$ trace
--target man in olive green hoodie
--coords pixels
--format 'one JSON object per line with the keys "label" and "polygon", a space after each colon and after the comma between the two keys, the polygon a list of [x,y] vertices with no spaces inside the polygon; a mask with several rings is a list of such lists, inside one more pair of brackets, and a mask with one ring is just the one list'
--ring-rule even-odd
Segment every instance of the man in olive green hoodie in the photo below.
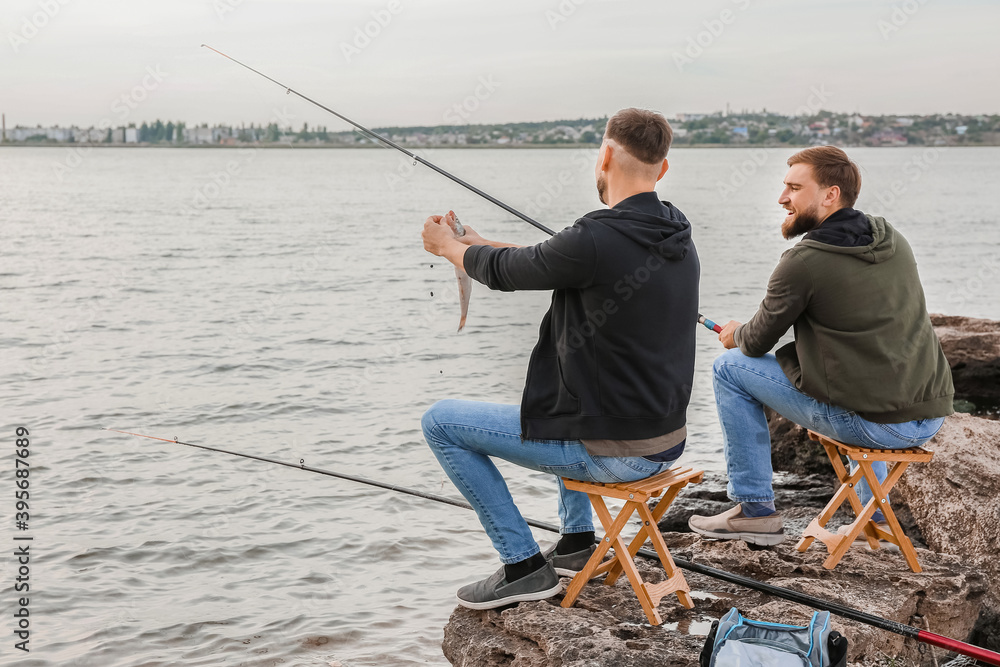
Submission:
{"label": "man in olive green hoodie", "polygon": [[[933,437],[952,410],[953,387],[950,368],[929,319],[913,253],[903,236],[883,219],[853,209],[862,181],[857,167],[841,149],[825,145],[804,150],[791,157],[779,204],[789,212],[781,228],[786,240],[805,234],[804,239],[783,254],[769,281],[765,297],[756,314],[744,325],[731,320],[723,329],[719,339],[728,349],[714,363],[714,385],[727,465],[729,497],[739,504],[718,516],[692,516],[688,525],[696,532],[716,539],[741,539],[754,544],[776,544],[784,540],[783,521],[774,506],[769,434],[764,406],[809,429],[848,444],[881,449],[916,447]],[[768,354],[790,327],[794,329],[795,341]],[[884,462],[872,464],[880,481],[887,476]],[[864,504],[872,497],[863,481],[858,490]],[[884,522],[880,511],[872,519]]]}

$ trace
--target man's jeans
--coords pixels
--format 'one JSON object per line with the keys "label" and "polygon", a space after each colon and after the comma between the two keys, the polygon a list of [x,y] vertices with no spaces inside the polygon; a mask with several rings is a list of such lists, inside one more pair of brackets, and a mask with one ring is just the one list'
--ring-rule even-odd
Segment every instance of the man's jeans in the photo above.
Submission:
{"label": "man's jeans", "polygon": [[503,563],[515,563],[539,553],[539,547],[514,503],[504,479],[489,457],[496,457],[530,469],[553,474],[557,477],[559,492],[559,516],[562,534],[594,531],[591,504],[586,494],[566,489],[559,478],[564,477],[584,481],[611,483],[639,480],[667,470],[673,462],[654,462],[641,457],[591,456],[579,440],[521,440],[520,406],[449,399],[436,402],[422,417],[422,428],[429,446],[454,484],[475,510]]}
{"label": "man's jeans", "polygon": [[[768,406],[794,423],[846,444],[879,449],[893,449],[919,446],[934,436],[943,424],[944,418],[927,419],[895,424],[881,424],[868,421],[849,410],[819,402],[795,388],[782,371],[775,356],[747,357],[738,348],[728,350],[716,359],[714,366],[714,386],[719,419],[722,429],[728,479],[728,496],[735,502],[773,502],[770,437],[763,406]],[[873,495],[863,479],[857,488],[862,504],[867,504]],[[872,467],[880,483],[888,476],[885,462],[873,462]]]}

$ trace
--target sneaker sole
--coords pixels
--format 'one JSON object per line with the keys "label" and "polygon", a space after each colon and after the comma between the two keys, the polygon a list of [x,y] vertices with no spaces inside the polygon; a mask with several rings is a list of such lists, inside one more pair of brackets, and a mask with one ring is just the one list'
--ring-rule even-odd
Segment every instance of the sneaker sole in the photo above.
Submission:
{"label": "sneaker sole", "polygon": [[577,570],[573,570],[562,568],[554,568],[555,573],[559,576],[564,577],[575,577],[581,571]]}
{"label": "sneaker sole", "polygon": [[494,600],[476,603],[464,600],[456,596],[459,605],[474,610],[484,610],[514,604],[525,601],[535,601],[549,598],[557,594],[562,591],[562,584],[557,584],[552,588],[542,591],[509,596]]}
{"label": "sneaker sole", "polygon": [[698,534],[712,539],[727,540],[742,540],[748,543],[763,546],[771,546],[779,544],[785,540],[785,533],[766,534],[756,533],[720,532],[713,532],[691,527],[692,531]]}

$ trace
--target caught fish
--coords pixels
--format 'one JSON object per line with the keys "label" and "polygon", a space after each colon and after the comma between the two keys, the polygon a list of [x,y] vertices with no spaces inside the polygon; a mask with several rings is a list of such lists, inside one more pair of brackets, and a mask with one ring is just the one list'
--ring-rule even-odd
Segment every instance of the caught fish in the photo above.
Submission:
{"label": "caught fish", "polygon": [[[458,283],[460,303],[460,320],[458,331],[461,331],[464,327],[466,322],[471,295],[472,287],[472,280],[462,268],[455,266],[455,272]],[[455,234],[456,239],[465,235],[465,229],[453,211],[449,211],[445,219]]]}

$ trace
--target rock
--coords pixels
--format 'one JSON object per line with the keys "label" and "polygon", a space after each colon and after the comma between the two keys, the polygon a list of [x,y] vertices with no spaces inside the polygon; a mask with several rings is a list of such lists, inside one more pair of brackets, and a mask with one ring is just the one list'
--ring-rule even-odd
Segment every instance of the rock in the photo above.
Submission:
{"label": "rock", "polygon": [[[587,585],[573,609],[560,608],[561,595],[545,601],[525,603],[500,610],[478,611],[457,607],[444,631],[443,654],[457,667],[514,667],[695,666],[711,623],[735,605],[751,618],[804,625],[813,612],[810,608],[695,573],[685,571],[696,605],[691,611],[680,606],[672,595],[665,598],[658,607],[665,623],[657,628],[649,625],[625,576],[609,588],[596,580]],[[674,557],[740,574],[874,614],[904,624],[923,627],[925,617],[931,619],[934,633],[965,639],[972,631],[987,584],[984,575],[955,556],[918,550],[924,573],[910,573],[900,553],[852,548],[833,572],[821,567],[826,551],[815,545],[802,555],[794,550],[794,539],[769,549],[752,550],[742,542],[716,542],[703,540],[693,534],[665,533],[664,537]],[[850,639],[849,662],[873,662],[892,657],[897,665],[931,665],[946,658],[943,651],[921,653],[918,644],[891,633],[835,616],[833,626]],[[652,582],[663,581],[663,569],[639,557],[636,562],[644,578]]]}
{"label": "rock", "polygon": [[1000,404],[1000,321],[933,314],[931,320],[941,341],[942,347],[951,366],[956,390],[956,398],[972,402],[978,409],[995,411]]}
{"label": "rock", "polygon": [[[1000,486],[1000,422],[957,413],[946,419],[941,431],[926,445],[936,453],[931,463],[911,465],[893,490],[893,497],[907,506],[927,545],[933,550],[958,556],[987,574],[990,590],[982,623],[1000,628]],[[990,648],[1000,651],[1000,635],[989,637]]]}

